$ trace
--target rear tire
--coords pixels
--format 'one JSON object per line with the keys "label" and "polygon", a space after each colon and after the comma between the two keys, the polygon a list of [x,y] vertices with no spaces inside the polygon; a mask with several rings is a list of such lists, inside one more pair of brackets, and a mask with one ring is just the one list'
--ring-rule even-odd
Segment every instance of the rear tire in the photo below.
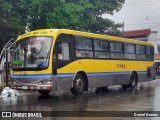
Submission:
{"label": "rear tire", "polygon": [[133,72],[130,78],[130,87],[134,88],[138,86],[138,79],[136,74],[134,73]]}
{"label": "rear tire", "polygon": [[154,70],[153,73],[153,75],[152,79],[155,80],[156,78],[156,70]]}
{"label": "rear tire", "polygon": [[73,95],[78,95],[83,94],[85,87],[85,81],[84,77],[80,74],[77,74],[75,77],[74,81],[73,82],[73,86],[70,90]]}
{"label": "rear tire", "polygon": [[136,74],[133,72],[130,77],[130,81],[129,84],[123,85],[122,86],[123,89],[132,88],[133,88],[137,87],[138,83],[138,79]]}
{"label": "rear tire", "polygon": [[40,90],[38,91],[41,95],[45,95],[44,96],[49,94],[50,92],[50,90],[45,90],[47,91],[44,90]]}

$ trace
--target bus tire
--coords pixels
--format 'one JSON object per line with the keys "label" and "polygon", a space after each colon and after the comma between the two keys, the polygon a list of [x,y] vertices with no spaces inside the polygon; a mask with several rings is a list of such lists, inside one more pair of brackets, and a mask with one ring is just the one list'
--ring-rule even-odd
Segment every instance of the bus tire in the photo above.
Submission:
{"label": "bus tire", "polygon": [[70,90],[73,95],[78,95],[83,94],[83,93],[85,89],[85,81],[84,77],[80,74],[77,74],[74,79],[73,84],[73,86]]}
{"label": "bus tire", "polygon": [[135,88],[138,84],[138,80],[137,75],[133,72],[130,77],[130,79],[129,84],[123,85],[122,86],[123,89],[131,88]]}
{"label": "bus tire", "polygon": [[137,75],[133,72],[130,77],[130,81],[129,86],[130,88],[134,88],[137,87],[138,83]]}
{"label": "bus tire", "polygon": [[154,70],[153,73],[153,75],[152,79],[155,80],[156,78],[156,70]]}
{"label": "bus tire", "polygon": [[48,95],[50,92],[50,90],[39,90],[38,92],[42,95]]}

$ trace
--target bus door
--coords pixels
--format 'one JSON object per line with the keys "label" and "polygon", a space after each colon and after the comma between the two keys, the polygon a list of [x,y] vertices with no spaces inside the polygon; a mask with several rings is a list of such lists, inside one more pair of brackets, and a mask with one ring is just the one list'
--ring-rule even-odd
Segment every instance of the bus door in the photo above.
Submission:
{"label": "bus door", "polygon": [[74,50],[71,49],[75,47],[73,47],[74,45],[74,37],[71,35],[62,34],[60,35],[59,35],[57,39],[54,47],[53,60],[53,73],[55,74],[57,73],[57,69],[60,68],[61,68],[68,64],[73,60]]}

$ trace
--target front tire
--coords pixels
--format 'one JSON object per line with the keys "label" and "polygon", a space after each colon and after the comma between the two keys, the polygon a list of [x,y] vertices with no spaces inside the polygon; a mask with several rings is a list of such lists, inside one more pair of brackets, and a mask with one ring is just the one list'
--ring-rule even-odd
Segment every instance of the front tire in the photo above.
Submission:
{"label": "front tire", "polygon": [[75,78],[73,82],[73,86],[70,91],[72,91],[70,92],[74,95],[78,95],[83,94],[85,87],[85,81],[84,77],[80,74],[77,74],[75,77]]}
{"label": "front tire", "polygon": [[44,96],[49,94],[50,92],[50,90],[39,90],[38,92],[42,95]]}

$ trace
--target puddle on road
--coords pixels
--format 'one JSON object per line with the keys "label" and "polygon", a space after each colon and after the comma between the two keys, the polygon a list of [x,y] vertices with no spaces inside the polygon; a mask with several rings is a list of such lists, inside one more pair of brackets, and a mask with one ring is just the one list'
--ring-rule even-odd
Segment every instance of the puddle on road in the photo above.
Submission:
{"label": "puddle on road", "polygon": [[[47,96],[42,96],[36,92],[20,92],[20,94],[18,97],[14,97],[0,98],[0,106],[1,110],[13,110],[18,111],[16,110],[25,111],[77,111],[160,111],[160,83],[157,79],[157,81],[150,82],[142,84],[136,89],[131,89],[123,90],[121,87],[117,86],[113,87],[109,87],[108,90],[101,91],[101,89],[99,92],[95,92],[95,90],[91,90],[83,95],[81,96],[74,96],[69,93],[69,91],[57,92],[51,92],[51,94]],[[112,120],[142,120],[138,118],[116,118]],[[97,120],[96,118],[92,119],[93,118],[87,118],[87,120]],[[143,119],[146,120],[158,120],[153,118],[152,118],[150,119]],[[107,120],[104,118],[98,118],[98,119]],[[73,120],[69,116],[68,120]],[[58,118],[58,120],[61,120],[61,118]],[[50,118],[47,119],[50,120]]]}

